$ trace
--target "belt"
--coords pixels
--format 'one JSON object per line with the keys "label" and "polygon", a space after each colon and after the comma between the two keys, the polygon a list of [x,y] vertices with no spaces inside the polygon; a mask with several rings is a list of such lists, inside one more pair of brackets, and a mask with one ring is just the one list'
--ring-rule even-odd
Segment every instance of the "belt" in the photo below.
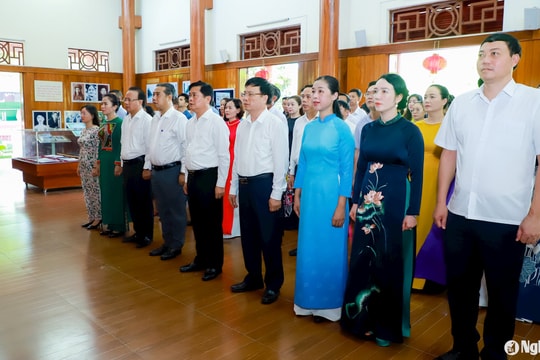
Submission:
{"label": "belt", "polygon": [[203,173],[208,171],[215,170],[218,168],[216,167],[212,167],[214,168],[209,168],[194,170],[187,170],[189,175],[192,176]]}
{"label": "belt", "polygon": [[180,166],[181,164],[180,160],[163,165],[152,165],[152,170],[159,171],[171,168],[176,166]]}
{"label": "belt", "polygon": [[122,159],[123,164],[132,164],[137,163],[144,162],[145,155],[142,155],[135,158],[127,160],[126,159]]}
{"label": "belt", "polygon": [[238,180],[240,184],[247,184],[254,181],[266,179],[271,178],[273,177],[273,173],[265,173],[257,175],[247,177],[243,176],[238,176]]}

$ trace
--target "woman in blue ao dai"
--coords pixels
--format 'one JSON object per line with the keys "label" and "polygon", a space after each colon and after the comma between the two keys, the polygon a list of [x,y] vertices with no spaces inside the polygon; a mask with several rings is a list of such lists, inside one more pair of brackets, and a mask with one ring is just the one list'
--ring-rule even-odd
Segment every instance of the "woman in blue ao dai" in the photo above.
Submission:
{"label": "woman in blue ao dai", "polygon": [[334,322],[340,319],[347,273],[347,249],[348,219],[347,198],[351,195],[354,157],[354,140],[348,126],[342,119],[337,102],[339,87],[338,81],[330,76],[322,76],[315,81],[312,88],[313,105],[319,112],[319,117],[306,125],[303,136],[295,182],[295,199],[294,208],[299,218],[299,226],[294,310],[296,315],[305,316],[313,315],[316,322],[326,319]]}

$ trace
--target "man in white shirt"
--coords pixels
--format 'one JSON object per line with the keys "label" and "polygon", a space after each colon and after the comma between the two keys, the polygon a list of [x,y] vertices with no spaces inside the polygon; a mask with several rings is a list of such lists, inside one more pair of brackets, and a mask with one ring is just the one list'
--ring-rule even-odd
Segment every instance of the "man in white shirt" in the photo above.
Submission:
{"label": "man in white shirt", "polygon": [[368,115],[359,105],[360,101],[362,97],[362,91],[356,88],[350,89],[348,95],[350,100],[349,103],[351,115],[351,121],[356,125],[362,121],[366,121]]}
{"label": "man in white shirt", "polygon": [[[248,273],[242,282],[232,285],[231,292],[242,292],[256,290],[266,286],[261,302],[266,305],[277,301],[284,279],[281,246],[283,232],[279,216],[282,195],[286,188],[285,176],[287,171],[288,157],[288,130],[287,125],[267,110],[266,105],[272,94],[271,84],[263,78],[255,77],[247,80],[242,98],[245,110],[249,112],[247,119],[238,124],[235,151],[229,199],[233,207],[239,206],[240,214],[241,239],[245,266]],[[266,272],[263,281],[261,255],[264,259]]]}
{"label": "man in white shirt", "polygon": [[154,223],[151,184],[150,180],[142,178],[143,169],[150,170],[152,164],[144,159],[149,147],[149,134],[152,117],[145,111],[146,99],[144,91],[138,87],[130,87],[123,101],[126,106],[128,114],[122,122],[121,145],[121,152],[122,168],[125,192],[135,232],[133,236],[126,238],[123,242],[135,242],[138,249],[147,246],[152,242]]}
{"label": "man in white shirt", "polygon": [[340,109],[341,114],[344,121],[348,126],[350,130],[352,135],[354,136],[356,125],[354,121],[350,118],[352,117],[350,109],[349,104],[342,100],[338,100],[338,105]]}
{"label": "man in white shirt", "polygon": [[[480,336],[476,329],[478,313],[478,297],[482,275],[484,270],[489,298],[483,333],[484,347],[480,353],[481,359],[506,359],[505,343],[513,338],[519,283],[525,244],[537,244],[540,234],[540,176],[535,178],[535,161],[540,159],[540,90],[515,83],[511,74],[521,58],[521,47],[517,39],[508,34],[498,33],[488,36],[481,44],[476,68],[484,83],[481,87],[457,97],[450,107],[435,140],[436,144],[443,148],[440,161],[437,200],[434,218],[436,224],[446,230],[444,237],[445,262],[447,267],[448,299],[452,323],[453,349],[437,359],[478,359],[478,343]],[[446,199],[450,183],[455,176],[455,189],[447,208]]]}
{"label": "man in white shirt", "polygon": [[[293,130],[293,137],[291,149],[291,153],[289,163],[288,184],[288,188],[292,189],[294,184],[294,180],[299,159],[302,139],[305,127],[311,121],[316,118],[318,113],[313,106],[312,97],[312,84],[308,84],[301,89],[302,107],[304,114],[296,120]],[[297,250],[296,248],[289,251],[289,256],[297,256]]]}
{"label": "man in white shirt", "polygon": [[271,83],[272,91],[272,95],[269,99],[267,103],[267,109],[273,114],[279,118],[287,125],[287,118],[283,112],[278,109],[275,105],[276,103],[279,99],[281,95],[281,93],[280,89],[276,86],[272,84]]}
{"label": "man in white shirt", "polygon": [[185,148],[185,132],[187,120],[183,114],[174,109],[172,100],[175,95],[175,89],[170,83],[162,83],[157,85],[153,93],[153,103],[159,112],[152,119],[150,131],[150,145],[144,161],[151,162],[152,170],[143,170],[144,179],[151,179],[153,195],[156,201],[161,223],[164,245],[149,252],[149,256],[160,256],[161,260],[167,260],[172,259],[180,255],[185,241],[186,217],[186,199],[183,189],[185,181],[185,168],[184,164]]}
{"label": "man in white shirt", "polygon": [[180,267],[180,272],[189,272],[205,270],[202,280],[207,281],[214,279],[222,272],[223,260],[224,256],[222,223],[223,219],[223,198],[229,167],[230,156],[229,151],[229,130],[223,119],[209,108],[213,93],[213,88],[200,80],[189,85],[189,104],[194,114],[186,126],[186,142],[185,165],[188,174],[186,178],[187,182],[184,186],[185,193],[187,193],[193,231],[196,243],[196,258],[189,264]]}

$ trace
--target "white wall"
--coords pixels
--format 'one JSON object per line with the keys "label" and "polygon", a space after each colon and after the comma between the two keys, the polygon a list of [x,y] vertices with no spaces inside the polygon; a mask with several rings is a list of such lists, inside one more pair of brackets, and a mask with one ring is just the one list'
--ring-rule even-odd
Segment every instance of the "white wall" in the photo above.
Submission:
{"label": "white wall", "polygon": [[[227,51],[231,61],[239,60],[239,35],[247,34],[292,25],[301,25],[301,53],[318,52],[319,30],[319,0],[275,0],[271,1],[263,0],[214,0],[214,9],[207,12],[206,21],[206,64],[222,63],[220,53],[222,49]],[[288,18],[289,20],[277,23],[247,28],[249,26],[282,20]]]}
{"label": "white wall", "polygon": [[529,8],[540,7],[540,0],[505,0],[505,9],[503,27],[503,31],[508,31],[523,30],[525,25],[524,22],[524,9]]}
{"label": "white wall", "polygon": [[24,64],[28,66],[63,69],[68,69],[67,48],[78,48],[103,51],[109,51],[110,67],[110,72],[122,72],[122,38],[121,31],[118,27],[118,18],[121,13],[121,4],[119,0],[58,0],[19,0],[15,1],[1,0],[0,38],[9,40],[24,41]]}
{"label": "white wall", "polygon": [[[142,28],[136,31],[136,73],[145,73],[155,71],[155,51],[190,44],[190,0],[136,0],[136,15],[142,15]],[[121,0],[110,0],[119,2]],[[179,41],[185,39],[185,41]]]}

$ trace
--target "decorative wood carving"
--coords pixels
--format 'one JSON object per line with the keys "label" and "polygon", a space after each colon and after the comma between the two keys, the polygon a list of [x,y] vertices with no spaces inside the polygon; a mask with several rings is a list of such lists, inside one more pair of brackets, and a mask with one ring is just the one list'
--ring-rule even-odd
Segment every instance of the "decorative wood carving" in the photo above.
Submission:
{"label": "decorative wood carving", "polygon": [[189,67],[191,63],[191,52],[190,45],[185,45],[187,46],[183,46],[160,50],[156,51],[156,71],[163,70],[176,69],[178,68]]}
{"label": "decorative wood carving", "polygon": [[105,72],[109,72],[109,52],[83,49],[68,48],[68,65],[69,69],[75,70],[94,71]]}
{"label": "decorative wood carving", "polygon": [[262,32],[243,35],[241,37],[241,59],[244,60],[294,54],[299,54],[301,49],[301,37],[300,26],[298,26],[276,29]]}
{"label": "decorative wood carving", "polygon": [[0,64],[13,65],[24,65],[24,45],[23,43],[7,41],[0,41]]}
{"label": "decorative wood carving", "polygon": [[390,25],[390,42],[396,42],[425,39],[501,31],[503,23],[504,0],[454,0],[398,9],[391,11],[390,16],[391,20]]}

